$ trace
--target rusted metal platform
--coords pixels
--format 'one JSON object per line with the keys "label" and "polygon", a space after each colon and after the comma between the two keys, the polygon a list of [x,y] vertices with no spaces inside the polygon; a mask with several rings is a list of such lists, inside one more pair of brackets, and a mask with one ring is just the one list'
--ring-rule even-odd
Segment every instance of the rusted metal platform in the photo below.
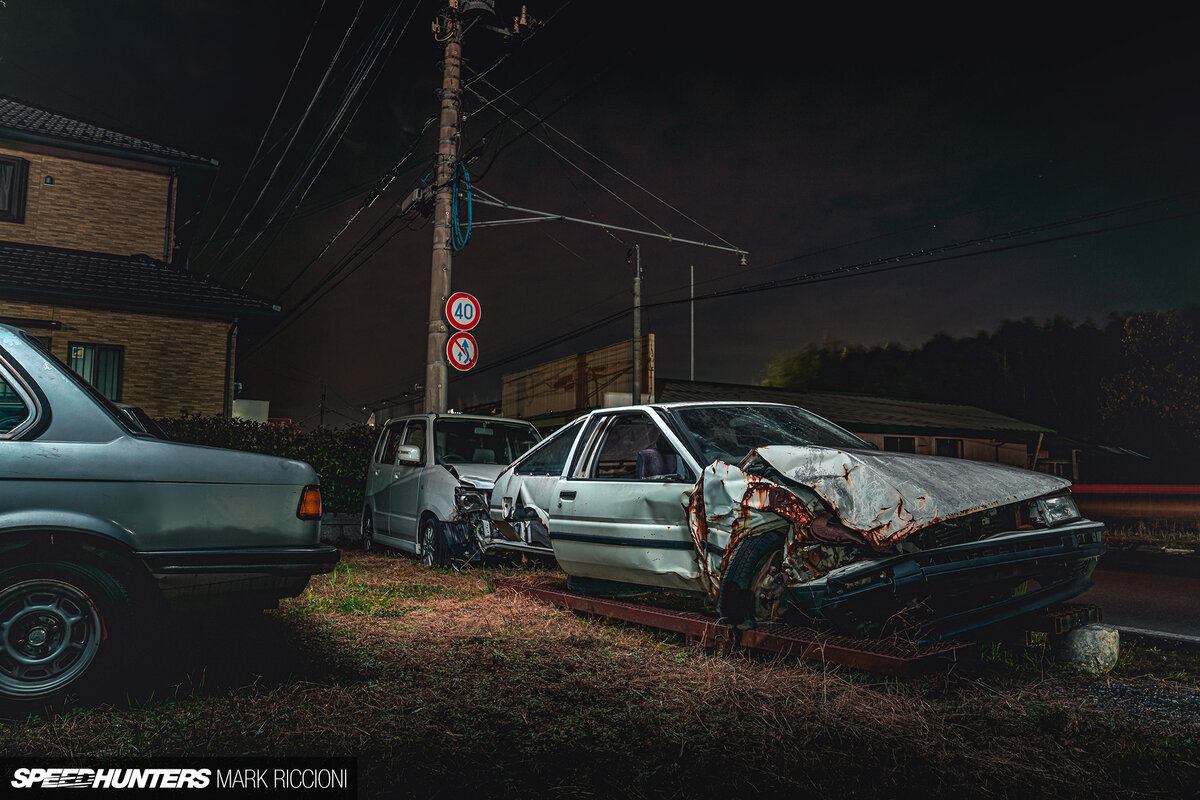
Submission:
{"label": "rusted metal platform", "polygon": [[619,620],[684,634],[707,646],[726,643],[898,677],[909,677],[947,667],[957,661],[974,656],[977,650],[975,643],[953,640],[923,646],[899,639],[877,640],[854,638],[783,624],[773,624],[742,631],[701,613],[664,608],[659,606],[590,596],[568,591],[562,583],[524,581],[510,578],[496,578],[493,584],[499,589],[521,593],[575,611],[612,620]]}

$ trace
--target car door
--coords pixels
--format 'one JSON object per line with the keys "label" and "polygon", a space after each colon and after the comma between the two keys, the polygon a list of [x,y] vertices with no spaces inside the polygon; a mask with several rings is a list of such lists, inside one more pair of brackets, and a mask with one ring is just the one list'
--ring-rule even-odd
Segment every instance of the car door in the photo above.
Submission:
{"label": "car door", "polygon": [[388,505],[387,507],[388,493],[385,491],[390,482],[391,466],[394,460],[395,445],[404,427],[404,420],[392,420],[385,423],[381,430],[380,436],[368,467],[364,492],[367,505],[373,510],[373,519],[376,533],[387,533]]}
{"label": "car door", "polygon": [[[580,431],[587,417],[581,417],[541,442],[498,477],[491,496],[492,519],[509,524],[523,542],[533,545],[551,546],[547,537],[549,512],[554,502],[556,487],[564,472]],[[537,520],[521,516],[518,511],[531,509]],[[520,523],[512,522],[520,517]]]}
{"label": "car door", "polygon": [[428,421],[424,418],[410,418],[406,423],[400,444],[419,447],[419,463],[403,463],[394,459],[391,468],[391,477],[388,489],[389,516],[392,536],[400,540],[405,547],[415,547],[418,520],[421,512],[419,505],[421,483],[424,477],[426,465],[431,463],[429,448]]}
{"label": "car door", "polygon": [[571,575],[698,591],[700,573],[684,510],[699,470],[663,423],[643,409],[595,416],[566,476],[557,482],[550,512],[550,536],[557,561]]}

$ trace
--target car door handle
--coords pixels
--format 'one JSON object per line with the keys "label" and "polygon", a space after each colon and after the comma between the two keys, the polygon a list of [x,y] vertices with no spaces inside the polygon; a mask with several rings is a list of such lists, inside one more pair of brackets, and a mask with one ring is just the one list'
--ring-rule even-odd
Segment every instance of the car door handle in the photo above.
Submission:
{"label": "car door handle", "polygon": [[565,500],[573,500],[576,498],[577,492],[572,490],[573,491],[560,491],[560,499]]}

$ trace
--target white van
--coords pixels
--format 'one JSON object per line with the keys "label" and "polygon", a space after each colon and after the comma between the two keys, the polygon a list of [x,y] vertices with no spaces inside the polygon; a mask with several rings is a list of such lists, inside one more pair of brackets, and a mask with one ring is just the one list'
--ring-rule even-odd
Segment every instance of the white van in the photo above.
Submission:
{"label": "white van", "polygon": [[530,423],[515,419],[457,414],[418,414],[390,420],[384,424],[367,475],[361,529],[364,549],[387,547],[419,555],[427,565],[446,566],[494,548],[551,552],[548,538],[539,530],[519,534],[508,526],[501,532],[488,518],[488,506],[493,483],[501,471],[539,441],[540,436]]}

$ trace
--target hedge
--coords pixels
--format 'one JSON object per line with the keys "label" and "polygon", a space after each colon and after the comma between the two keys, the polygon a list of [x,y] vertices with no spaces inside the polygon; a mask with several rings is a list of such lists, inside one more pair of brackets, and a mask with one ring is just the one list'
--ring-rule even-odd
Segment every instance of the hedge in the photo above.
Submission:
{"label": "hedge", "polygon": [[293,424],[280,425],[214,416],[189,415],[183,417],[156,419],[170,439],[175,441],[247,451],[301,460],[310,464],[319,472],[324,510],[330,512],[360,513],[362,507],[366,473],[377,434],[375,429],[362,425],[340,428],[321,427],[307,431]]}

